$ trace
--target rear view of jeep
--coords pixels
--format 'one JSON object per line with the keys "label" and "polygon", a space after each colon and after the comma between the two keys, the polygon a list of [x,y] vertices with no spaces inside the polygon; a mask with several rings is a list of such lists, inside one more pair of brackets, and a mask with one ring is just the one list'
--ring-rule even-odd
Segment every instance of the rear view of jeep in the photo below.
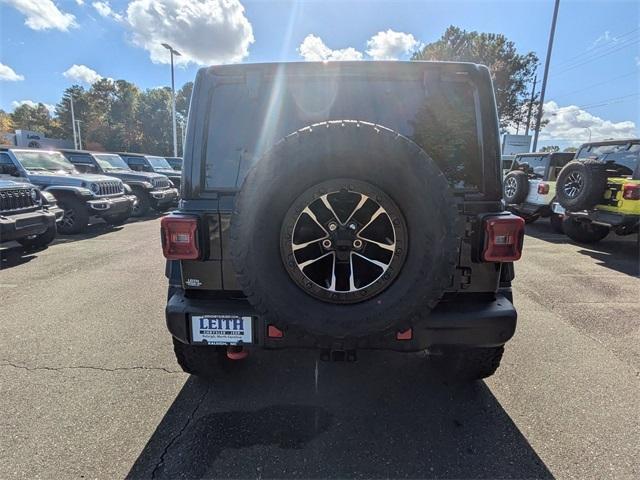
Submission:
{"label": "rear view of jeep", "polygon": [[513,262],[521,257],[525,220],[506,211],[502,201],[500,146],[494,94],[487,68],[467,63],[410,62],[338,62],[215,66],[199,70],[194,87],[184,154],[182,200],[179,209],[162,220],[162,243],[169,285],[166,318],[178,362],[186,372],[213,379],[231,362],[242,361],[254,349],[311,348],[324,360],[355,360],[360,349],[383,349],[404,352],[424,352],[437,371],[456,380],[475,380],[492,375],[499,365],[505,345],[516,328],[516,311],[512,303]]}

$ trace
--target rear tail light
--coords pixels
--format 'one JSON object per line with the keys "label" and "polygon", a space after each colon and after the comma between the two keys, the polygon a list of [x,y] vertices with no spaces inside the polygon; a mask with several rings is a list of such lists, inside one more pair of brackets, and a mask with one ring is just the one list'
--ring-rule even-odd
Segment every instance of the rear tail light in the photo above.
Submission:
{"label": "rear tail light", "polygon": [[161,219],[161,234],[163,253],[165,257],[170,260],[191,260],[199,258],[199,251],[197,239],[197,218],[188,216],[170,215]]}
{"label": "rear tail light", "polygon": [[625,184],[623,187],[623,198],[626,200],[640,200],[640,184]]}
{"label": "rear tail light", "polygon": [[509,262],[519,260],[521,257],[523,244],[525,223],[523,218],[513,215],[487,217],[484,221],[485,238],[482,259],[488,262]]}
{"label": "rear tail light", "polygon": [[549,184],[545,183],[542,183],[538,184],[538,194],[543,195],[545,195],[549,193]]}

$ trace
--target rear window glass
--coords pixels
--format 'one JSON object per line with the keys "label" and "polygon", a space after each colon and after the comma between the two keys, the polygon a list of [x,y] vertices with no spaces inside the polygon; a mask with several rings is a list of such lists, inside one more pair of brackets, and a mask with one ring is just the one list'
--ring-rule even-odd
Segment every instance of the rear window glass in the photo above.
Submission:
{"label": "rear window glass", "polygon": [[433,158],[455,189],[477,191],[482,187],[483,169],[476,111],[476,88],[465,79],[443,78],[438,75],[425,75],[424,69],[412,68],[389,75],[295,75],[281,76],[275,81],[266,74],[256,82],[239,76],[215,86],[210,106],[206,142],[205,189],[239,188],[249,168],[277,141],[296,130],[315,123],[332,120],[355,119],[379,124],[399,132],[415,141]]}
{"label": "rear window glass", "polygon": [[603,145],[595,145],[583,147],[575,157],[581,159],[590,158],[597,159],[603,162],[609,163],[623,175],[633,175],[640,160],[640,143],[635,143],[631,144],[627,143],[625,144]]}
{"label": "rear window glass", "polygon": [[537,178],[543,178],[548,165],[549,165],[549,155],[534,155],[528,156],[516,157],[514,169],[520,169]]}

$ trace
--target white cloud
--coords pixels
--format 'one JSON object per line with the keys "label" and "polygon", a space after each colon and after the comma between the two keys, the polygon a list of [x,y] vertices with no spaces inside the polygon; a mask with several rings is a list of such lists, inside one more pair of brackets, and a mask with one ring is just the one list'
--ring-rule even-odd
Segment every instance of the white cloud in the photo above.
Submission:
{"label": "white cloud", "polygon": [[71,27],[77,26],[74,15],[62,12],[52,0],[0,0],[0,1],[12,6],[26,16],[25,24],[31,29],[36,30],[57,29],[62,31],[66,31]]}
{"label": "white cloud", "polygon": [[0,80],[9,81],[20,81],[24,80],[24,76],[16,73],[12,68],[4,64],[0,63]]}
{"label": "white cloud", "polygon": [[134,0],[128,5],[126,19],[131,29],[133,42],[149,52],[151,60],[155,63],[170,63],[170,53],[160,44],[168,43],[183,55],[174,59],[178,63],[213,64],[239,62],[247,56],[249,47],[254,41],[252,26],[245,15],[243,6],[239,0]]}
{"label": "white cloud", "polygon": [[541,131],[539,136],[543,140],[561,140],[572,142],[576,144],[589,141],[589,130],[593,141],[611,138],[617,139],[637,136],[636,124],[632,121],[613,122],[594,115],[574,105],[560,107],[554,100],[544,103],[544,118],[550,121]]}
{"label": "white cloud", "polygon": [[85,5],[84,4],[84,0],[75,0],[76,4],[79,6]]}
{"label": "white cloud", "polygon": [[[36,108],[40,102],[36,102],[31,100],[23,100],[19,101],[13,101],[11,105],[14,110],[19,107],[23,105],[27,105],[32,108]],[[50,104],[42,103],[46,107],[50,114],[53,114],[55,110],[55,106]]]}
{"label": "white cloud", "polygon": [[93,8],[97,11],[100,16],[107,18],[111,18],[117,21],[121,21],[123,19],[122,15],[112,10],[109,1],[97,1],[92,3]]}
{"label": "white cloud", "polygon": [[82,82],[90,85],[103,78],[102,76],[92,69],[84,65],[80,65],[74,64],[70,68],[63,72],[63,76],[72,80]]}
{"label": "white cloud", "polygon": [[610,35],[610,31],[606,30],[603,34],[596,38],[596,39],[591,46],[590,49],[592,49],[599,46],[599,45],[608,44],[614,44],[618,43],[619,39],[617,37]]}
{"label": "white cloud", "polygon": [[305,38],[297,50],[306,61],[338,61],[361,60],[363,59],[363,54],[355,49],[351,47],[335,50],[331,49],[325,45],[321,38],[309,33]]}
{"label": "white cloud", "polygon": [[381,31],[374,35],[367,43],[367,49],[366,53],[374,60],[396,60],[405,55],[411,52],[418,46],[418,42],[413,35],[388,29],[386,32]]}

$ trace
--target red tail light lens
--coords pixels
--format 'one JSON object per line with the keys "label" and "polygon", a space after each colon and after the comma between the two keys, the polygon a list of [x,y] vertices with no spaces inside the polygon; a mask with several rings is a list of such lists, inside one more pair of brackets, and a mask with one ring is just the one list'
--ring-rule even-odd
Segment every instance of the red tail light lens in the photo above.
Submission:
{"label": "red tail light lens", "polygon": [[516,261],[521,258],[523,244],[525,223],[522,218],[514,215],[506,215],[489,217],[485,219],[485,236],[484,249],[482,255],[483,260],[489,262],[507,262]]}
{"label": "red tail light lens", "polygon": [[166,259],[173,260],[192,260],[199,258],[199,252],[197,238],[197,218],[193,217],[176,215],[170,215],[161,219],[161,233],[163,252]]}
{"label": "red tail light lens", "polygon": [[623,198],[626,200],[640,200],[640,184],[625,184],[623,187]]}
{"label": "red tail light lens", "polygon": [[541,183],[539,184],[538,185],[538,194],[545,195],[549,193],[549,184],[545,183]]}

